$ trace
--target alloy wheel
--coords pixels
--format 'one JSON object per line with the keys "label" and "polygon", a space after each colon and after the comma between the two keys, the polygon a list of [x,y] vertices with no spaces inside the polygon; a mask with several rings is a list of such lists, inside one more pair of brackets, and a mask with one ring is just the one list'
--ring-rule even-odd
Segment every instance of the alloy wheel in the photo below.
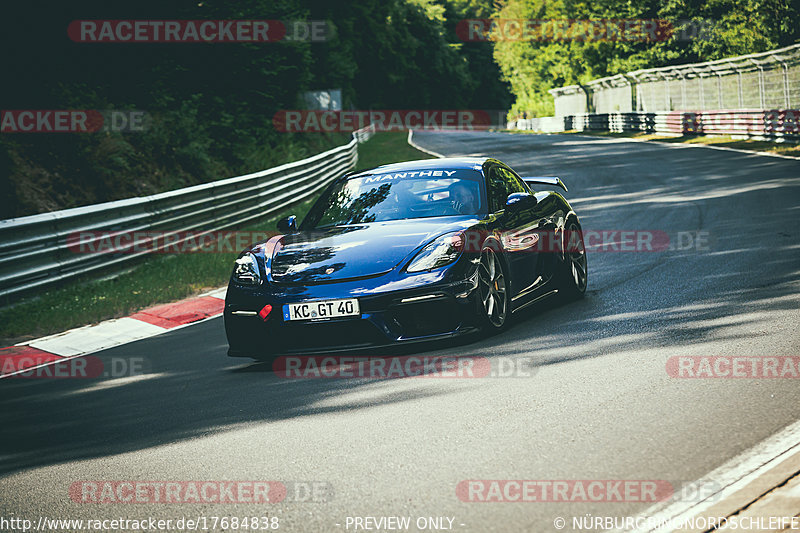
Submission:
{"label": "alloy wheel", "polygon": [[489,323],[496,328],[502,327],[505,323],[507,312],[507,297],[505,279],[502,268],[496,255],[491,249],[482,251],[478,270],[479,284],[479,293],[485,314]]}

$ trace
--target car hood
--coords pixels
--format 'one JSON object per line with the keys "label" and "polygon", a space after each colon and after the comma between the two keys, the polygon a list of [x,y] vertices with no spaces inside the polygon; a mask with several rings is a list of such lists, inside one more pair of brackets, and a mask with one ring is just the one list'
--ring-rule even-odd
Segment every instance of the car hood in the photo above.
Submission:
{"label": "car hood", "polygon": [[271,263],[271,280],[278,283],[308,284],[337,282],[380,275],[388,272],[401,264],[412,252],[440,234],[466,229],[478,221],[474,216],[448,216],[380,222],[332,227],[310,232],[301,232],[284,236],[276,246]]}

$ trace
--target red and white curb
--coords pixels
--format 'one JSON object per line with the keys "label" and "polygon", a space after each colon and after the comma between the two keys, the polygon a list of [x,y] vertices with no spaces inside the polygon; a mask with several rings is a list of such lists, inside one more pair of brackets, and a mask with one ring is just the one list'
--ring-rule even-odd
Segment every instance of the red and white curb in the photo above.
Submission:
{"label": "red and white curb", "polygon": [[221,288],[198,296],[172,303],[155,306],[138,312],[128,317],[110,320],[94,325],[82,327],[0,349],[0,379],[44,366],[157,335],[167,331],[218,316],[223,312],[226,288]]}

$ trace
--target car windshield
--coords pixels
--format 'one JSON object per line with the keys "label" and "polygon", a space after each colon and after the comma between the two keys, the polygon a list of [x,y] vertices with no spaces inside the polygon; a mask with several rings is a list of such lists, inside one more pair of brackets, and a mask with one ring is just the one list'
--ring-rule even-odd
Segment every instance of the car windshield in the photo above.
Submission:
{"label": "car windshield", "polygon": [[476,170],[464,169],[438,169],[434,170],[408,171],[352,177],[338,182],[329,188],[310,210],[302,225],[304,230],[331,226],[452,215],[474,215],[484,212],[484,195],[482,174]]}

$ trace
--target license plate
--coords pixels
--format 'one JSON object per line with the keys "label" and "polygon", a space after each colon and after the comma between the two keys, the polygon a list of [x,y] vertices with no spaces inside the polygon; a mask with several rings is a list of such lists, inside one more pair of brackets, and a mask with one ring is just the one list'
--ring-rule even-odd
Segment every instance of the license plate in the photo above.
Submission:
{"label": "license plate", "polygon": [[314,301],[309,302],[285,304],[283,308],[284,321],[311,320],[316,320],[349,316],[360,316],[360,311],[358,299],[340,299],[338,300]]}

